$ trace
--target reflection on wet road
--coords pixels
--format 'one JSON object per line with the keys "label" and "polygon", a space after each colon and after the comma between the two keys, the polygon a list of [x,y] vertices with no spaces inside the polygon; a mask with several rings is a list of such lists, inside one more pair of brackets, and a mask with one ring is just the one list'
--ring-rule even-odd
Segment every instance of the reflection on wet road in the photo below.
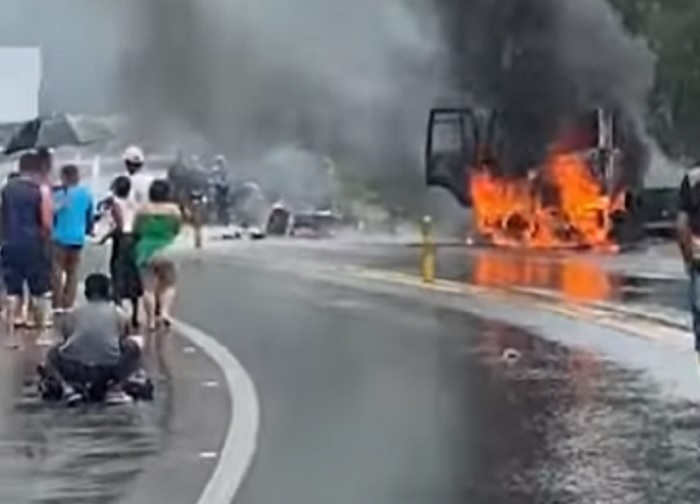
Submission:
{"label": "reflection on wet road", "polygon": [[22,352],[0,351],[0,502],[17,504],[26,503],[105,503],[117,501],[129,489],[129,485],[143,469],[149,457],[158,452],[168,423],[166,390],[163,386],[155,403],[106,407],[92,406],[73,410],[43,404],[36,395],[35,368],[42,352],[32,343]]}
{"label": "reflection on wet road", "polygon": [[618,284],[618,280],[590,263],[571,259],[560,262],[546,262],[524,254],[487,253],[474,256],[473,270],[466,280],[477,285],[505,288],[516,286],[524,286],[558,291],[564,295],[579,300],[606,300],[612,296]]}
{"label": "reflection on wet road", "polygon": [[570,254],[515,253],[511,251],[463,251],[460,266],[456,257],[449,258],[445,257],[442,272],[448,278],[486,286],[506,288],[516,286],[554,290],[571,299],[582,301],[615,301],[645,303],[685,310],[687,306],[686,292],[687,286],[686,282],[681,280],[654,278],[618,273],[608,270],[597,263],[595,257],[580,257]]}
{"label": "reflection on wet road", "polygon": [[[568,348],[517,328],[426,303],[312,282],[298,277],[235,266],[192,264],[183,268],[182,277],[189,289],[182,292],[180,315],[216,336],[236,353],[255,381],[262,403],[263,421],[258,457],[237,502],[353,504],[436,503],[513,504],[539,502],[603,503],[695,503],[700,497],[700,467],[696,459],[700,425],[698,405],[674,399],[643,371],[632,371],[587,351]],[[650,348],[651,342],[633,339],[625,342],[633,351]]]}
{"label": "reflection on wet road", "polygon": [[[625,263],[629,257],[627,273],[618,273],[602,265],[597,259],[606,259],[605,255],[585,253],[505,250],[492,248],[444,247],[437,250],[437,277],[445,279],[498,288],[521,287],[552,290],[572,299],[582,301],[617,301],[653,304],[683,310],[687,308],[686,291],[686,281],[669,278],[651,278],[630,273],[637,258],[634,254],[622,254],[617,259]],[[323,261],[334,260],[345,263],[358,264],[368,267],[400,271],[416,275],[418,271],[420,252],[417,247],[393,245],[344,247],[330,243],[321,243],[314,246],[284,248],[298,257]],[[671,260],[678,259],[674,249],[668,252]]]}
{"label": "reflection on wet road", "polygon": [[[700,423],[697,405],[670,402],[642,374],[625,370],[584,351],[570,350],[501,325],[484,323],[477,339],[476,358],[485,369],[478,391],[464,383],[455,392],[457,411],[469,411],[468,417],[478,417],[479,435],[472,440],[476,445],[475,457],[483,457],[483,467],[468,479],[462,497],[473,500],[474,492],[485,502],[568,502],[587,503],[656,502],[694,502],[700,494],[700,470],[695,462]],[[446,357],[446,369],[458,375],[464,372],[465,358]],[[522,357],[511,364],[502,358],[504,348],[515,348]]]}

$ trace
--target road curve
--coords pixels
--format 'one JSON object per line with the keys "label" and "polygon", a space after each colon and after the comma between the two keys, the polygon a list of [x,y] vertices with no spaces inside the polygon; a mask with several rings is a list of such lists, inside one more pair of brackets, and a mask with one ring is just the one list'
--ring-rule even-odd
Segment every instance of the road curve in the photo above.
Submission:
{"label": "road curve", "polygon": [[[667,487],[654,486],[655,498],[692,503],[700,477],[683,446],[698,435],[698,426],[689,420],[698,408],[673,396],[632,362],[616,363],[617,356],[634,355],[642,361],[650,355],[678,360],[678,356],[659,345],[556,316],[528,312],[525,307],[504,313],[504,308],[469,299],[471,314],[441,303],[430,293],[414,298],[306,279],[301,275],[270,271],[241,264],[219,264],[206,260],[183,264],[179,317],[205,330],[233,352],[247,368],[259,391],[262,412],[259,451],[237,497],[236,503],[275,502],[314,504],[459,502],[492,503],[532,502],[545,496],[552,501],[613,503],[650,494],[644,480],[675,482]],[[566,345],[542,339],[536,333],[544,326]],[[661,462],[652,455],[665,446],[672,447]],[[591,341],[609,356],[584,349]],[[670,440],[668,425],[679,426]],[[694,476],[679,474],[679,467],[687,468]]]}
{"label": "road curve", "polygon": [[181,335],[204,351],[206,355],[218,365],[224,376],[230,397],[230,424],[221,450],[218,454],[218,463],[196,504],[228,504],[233,500],[251,464],[256,451],[260,417],[260,408],[255,386],[244,368],[232,354],[215,339],[196,328],[181,321],[176,321],[173,328]]}

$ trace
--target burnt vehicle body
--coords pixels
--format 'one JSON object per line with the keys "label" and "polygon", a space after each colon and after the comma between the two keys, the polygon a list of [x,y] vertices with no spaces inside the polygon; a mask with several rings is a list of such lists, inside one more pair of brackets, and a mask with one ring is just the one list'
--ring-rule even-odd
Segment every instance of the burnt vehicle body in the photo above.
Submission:
{"label": "burnt vehicle body", "polygon": [[634,204],[641,223],[644,235],[649,237],[671,239],[675,237],[676,231],[676,218],[678,213],[679,195],[679,187],[671,186],[666,187],[649,187],[642,190],[636,197]]}
{"label": "burnt vehicle body", "polygon": [[[201,210],[202,224],[222,224],[240,230],[233,233],[234,236],[249,234],[259,239],[265,236],[306,236],[329,237],[340,227],[354,224],[348,219],[343,217],[336,212],[328,209],[334,207],[333,198],[324,194],[325,198],[315,198],[280,188],[272,189],[252,179],[241,179],[235,180],[216,171],[208,171],[191,163],[180,157],[171,166],[168,171],[168,178],[172,186],[175,200],[183,207],[191,211],[196,207]],[[226,184],[226,191],[221,191],[223,184]]]}
{"label": "burnt vehicle body", "polygon": [[[427,185],[445,188],[465,207],[471,207],[473,203],[469,191],[470,175],[475,168],[484,164],[497,166],[502,160],[505,141],[500,125],[501,115],[495,111],[465,107],[442,107],[431,109],[429,117],[426,136],[425,156],[426,180]],[[568,152],[576,152],[587,159],[591,168],[608,193],[613,193],[620,184],[620,147],[617,143],[613,115],[601,110],[579,118],[563,130],[559,140],[560,148]]]}
{"label": "burnt vehicle body", "polygon": [[298,236],[321,237],[330,237],[345,223],[344,219],[338,214],[330,210],[319,210],[315,209],[295,212],[290,209],[281,203],[276,203],[272,208],[268,216],[266,228],[266,234],[269,236]]}
{"label": "burnt vehicle body", "polygon": [[329,210],[316,210],[314,211],[297,213],[292,216],[290,234],[296,236],[307,234],[320,237],[327,237],[332,236],[342,223],[342,217]]}
{"label": "burnt vehicle body", "polygon": [[283,205],[277,202],[272,208],[267,221],[266,232],[268,236],[286,236],[291,232],[292,218],[292,213]]}
{"label": "burnt vehicle body", "polygon": [[[584,158],[608,195],[624,192],[624,210],[613,212],[611,216],[613,223],[612,235],[620,243],[632,243],[650,235],[667,234],[673,225],[677,211],[675,198],[670,195],[678,189],[669,187],[645,187],[643,181],[627,180],[625,163],[641,163],[637,157],[627,155],[625,139],[613,113],[600,109],[576,119],[568,132],[574,135],[563,135],[563,145],[567,152],[575,152]],[[446,189],[464,208],[470,208],[474,205],[470,192],[470,179],[476,167],[498,164],[504,141],[500,128],[498,112],[469,107],[438,107],[431,110],[428,119],[424,157],[426,185]],[[642,168],[634,168],[640,173]]]}

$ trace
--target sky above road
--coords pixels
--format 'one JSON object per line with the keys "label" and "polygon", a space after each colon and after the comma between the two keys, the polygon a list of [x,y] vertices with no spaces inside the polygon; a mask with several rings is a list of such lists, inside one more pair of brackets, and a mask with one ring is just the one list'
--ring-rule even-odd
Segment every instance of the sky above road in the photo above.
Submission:
{"label": "sky above road", "polygon": [[45,80],[41,104],[51,110],[68,110],[76,112],[97,113],[112,112],[118,105],[117,93],[120,62],[127,36],[123,36],[122,16],[131,0],[110,1],[72,0],[4,0],[0,20],[0,46],[40,46],[43,53],[43,68]]}

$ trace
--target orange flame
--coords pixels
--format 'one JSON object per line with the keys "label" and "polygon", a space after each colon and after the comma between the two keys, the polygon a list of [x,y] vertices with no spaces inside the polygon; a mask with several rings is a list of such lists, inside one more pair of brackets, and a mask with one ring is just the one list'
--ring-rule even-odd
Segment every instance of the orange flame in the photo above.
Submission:
{"label": "orange flame", "polygon": [[474,202],[475,222],[477,231],[497,246],[537,248],[590,248],[614,250],[616,246],[611,238],[612,223],[609,215],[614,211],[623,208],[623,196],[612,198],[607,196],[601,183],[592,172],[585,160],[575,153],[554,153],[540,170],[533,172],[526,178],[514,179],[499,177],[485,167],[475,168],[470,178],[470,193]]}

